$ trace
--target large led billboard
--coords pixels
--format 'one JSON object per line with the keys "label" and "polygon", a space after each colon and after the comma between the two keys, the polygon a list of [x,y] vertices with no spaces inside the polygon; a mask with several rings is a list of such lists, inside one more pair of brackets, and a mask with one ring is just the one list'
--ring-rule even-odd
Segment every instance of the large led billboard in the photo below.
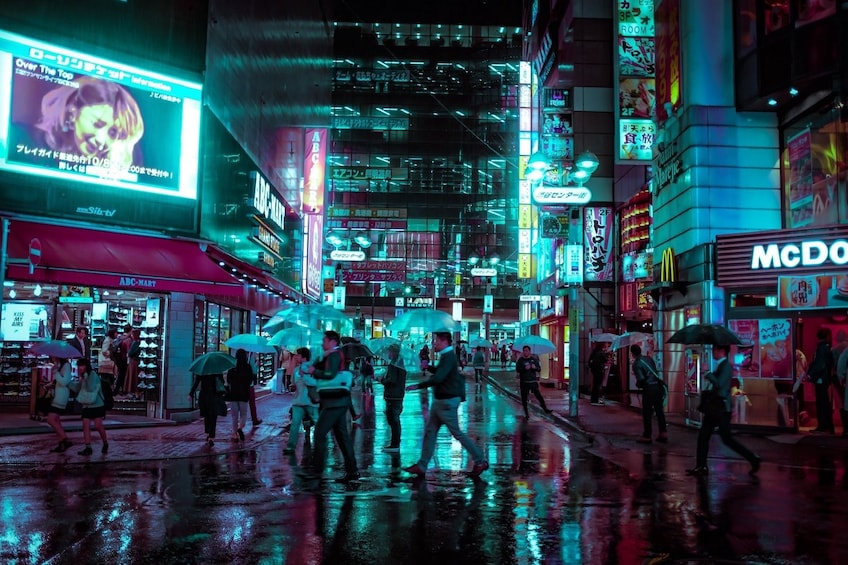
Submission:
{"label": "large led billboard", "polygon": [[171,196],[193,200],[197,197],[201,104],[201,84],[170,77],[0,30],[0,170],[44,177],[59,181],[71,181],[81,189],[90,184],[124,190]]}

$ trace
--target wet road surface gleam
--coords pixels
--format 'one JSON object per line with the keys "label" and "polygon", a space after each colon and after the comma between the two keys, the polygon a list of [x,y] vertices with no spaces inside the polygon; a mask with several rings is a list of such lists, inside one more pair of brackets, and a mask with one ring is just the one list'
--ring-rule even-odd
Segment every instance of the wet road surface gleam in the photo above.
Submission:
{"label": "wet road surface gleam", "polygon": [[[538,416],[525,423],[519,406],[490,388],[468,385],[468,400],[460,409],[460,425],[483,446],[492,468],[475,481],[465,474],[473,463],[443,428],[426,480],[415,480],[398,469],[417,460],[425,421],[426,395],[410,392],[404,404],[401,454],[385,454],[380,449],[389,442],[381,398],[360,407],[364,415],[355,430],[355,446],[363,480],[348,485],[304,482],[295,473],[304,461],[302,441],[295,456],[282,456],[286,433],[240,451],[167,461],[34,465],[0,468],[0,562],[9,563],[472,563],[618,563],[673,562],[839,563],[848,560],[848,499],[845,455],[823,455],[791,465],[764,465],[758,480],[747,476],[747,464],[713,449],[709,477],[698,481],[683,474],[692,456],[661,449],[627,448],[571,434]],[[341,455],[334,450],[328,458],[327,479],[342,475]]]}

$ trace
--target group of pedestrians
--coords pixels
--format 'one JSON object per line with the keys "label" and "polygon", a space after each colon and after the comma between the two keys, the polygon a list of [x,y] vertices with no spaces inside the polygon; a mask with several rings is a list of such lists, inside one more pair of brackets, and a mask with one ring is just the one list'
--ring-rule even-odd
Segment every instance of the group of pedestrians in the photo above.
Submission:
{"label": "group of pedestrians", "polygon": [[63,453],[73,445],[62,424],[61,417],[66,411],[72,391],[77,395],[77,400],[83,405],[81,413],[84,447],[78,454],[82,456],[89,456],[93,454],[91,438],[91,425],[93,424],[101,439],[101,454],[107,454],[109,446],[103,420],[106,413],[106,395],[103,391],[103,384],[99,375],[93,370],[90,360],[86,357],[77,359],[75,376],[69,359],[53,357],[53,379],[50,390],[51,399],[46,420],[58,437],[58,444],[49,451],[56,453]]}
{"label": "group of pedestrians", "polygon": [[[305,451],[312,445],[310,456],[303,459],[309,463],[299,474],[304,480],[318,480],[323,477],[327,451],[327,436],[331,430],[343,458],[345,473],[335,481],[342,483],[358,480],[360,475],[347,417],[353,405],[349,386],[337,386],[338,381],[351,378],[340,344],[340,335],[334,331],[326,331],[322,341],[323,357],[311,363],[309,349],[299,348],[294,355],[292,381],[295,388],[288,441],[284,453],[291,454],[295,452],[303,421],[314,421],[311,443],[307,432],[304,443]],[[477,476],[490,467],[482,451],[460,428],[457,413],[460,403],[465,400],[465,379],[460,370],[460,364],[449,332],[434,332],[435,365],[423,362],[430,357],[429,349],[420,356],[426,377],[418,383],[407,385],[407,371],[402,360],[399,345],[392,345],[387,348],[388,363],[384,374],[376,380],[383,385],[386,421],[390,432],[389,444],[383,448],[383,452],[394,453],[400,452],[401,434],[401,417],[405,392],[433,388],[433,398],[430,404],[421,453],[417,461],[402,470],[418,477],[423,477],[434,453],[438,433],[444,425],[469,453],[473,462],[471,476]]]}
{"label": "group of pedestrians", "polygon": [[219,374],[194,375],[192,386],[188,395],[189,400],[193,402],[198,391],[197,404],[200,414],[204,421],[204,431],[206,435],[206,444],[210,447],[214,446],[217,428],[217,418],[230,412],[233,432],[232,441],[245,441],[244,429],[249,411],[254,428],[263,422],[258,416],[256,406],[255,385],[257,381],[257,368],[250,360],[245,349],[237,349],[236,354],[236,365],[226,373],[226,378],[223,373]]}

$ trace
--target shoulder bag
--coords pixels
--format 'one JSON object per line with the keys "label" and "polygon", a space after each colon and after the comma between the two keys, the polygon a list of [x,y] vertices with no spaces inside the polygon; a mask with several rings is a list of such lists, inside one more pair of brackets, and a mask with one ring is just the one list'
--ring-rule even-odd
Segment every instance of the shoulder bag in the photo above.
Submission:
{"label": "shoulder bag", "polygon": [[[315,378],[316,382],[316,390],[320,398],[337,398],[349,395],[353,384],[354,376],[350,371],[345,370],[341,370],[331,379],[325,379]],[[340,366],[343,366],[343,358]]]}

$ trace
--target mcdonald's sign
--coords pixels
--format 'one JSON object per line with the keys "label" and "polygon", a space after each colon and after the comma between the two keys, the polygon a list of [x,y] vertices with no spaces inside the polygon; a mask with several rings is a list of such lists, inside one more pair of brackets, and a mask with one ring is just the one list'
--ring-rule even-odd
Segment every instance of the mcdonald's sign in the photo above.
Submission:
{"label": "mcdonald's sign", "polygon": [[660,269],[660,276],[659,283],[675,283],[677,278],[677,270],[676,259],[674,251],[672,248],[668,247],[662,253]]}

